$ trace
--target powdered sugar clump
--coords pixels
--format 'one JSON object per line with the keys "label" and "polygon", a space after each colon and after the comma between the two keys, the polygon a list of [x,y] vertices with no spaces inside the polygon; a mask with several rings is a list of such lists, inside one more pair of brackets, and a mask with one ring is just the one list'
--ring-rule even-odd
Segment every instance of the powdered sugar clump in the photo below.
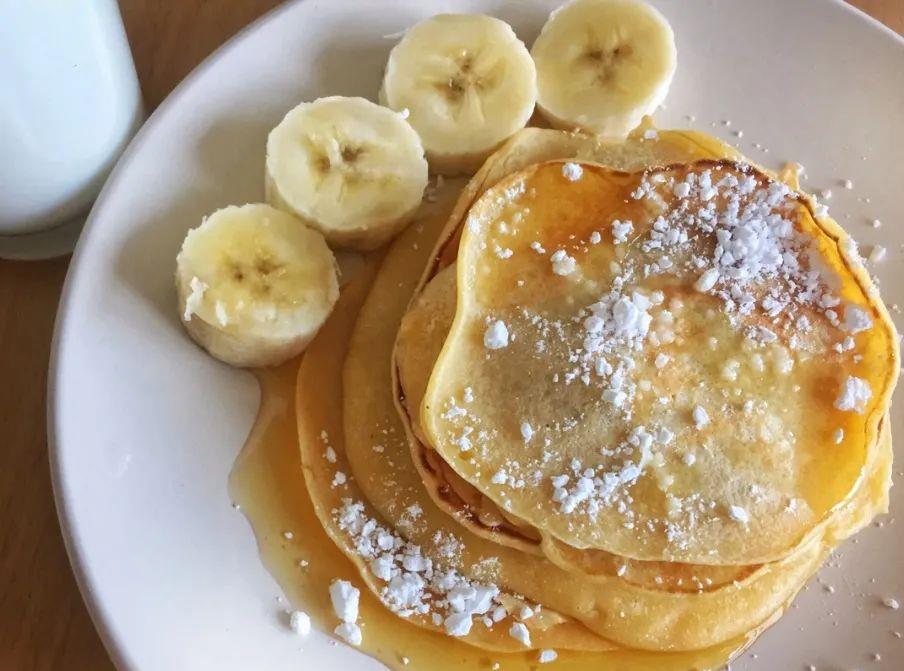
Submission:
{"label": "powdered sugar clump", "polygon": [[652,318],[649,312],[652,303],[648,297],[636,291],[628,295],[622,295],[618,290],[614,290],[587,308],[591,314],[584,320],[584,349],[590,353],[608,351],[619,345],[626,345],[632,349],[640,349],[648,332]]}
{"label": "powdered sugar clump", "polygon": [[360,591],[349,582],[344,580],[334,580],[331,584],[329,590],[330,596],[334,611],[337,617],[344,622],[354,622],[357,620],[359,607]]}
{"label": "powdered sugar clump", "polygon": [[843,411],[854,411],[858,413],[864,412],[866,404],[872,396],[872,391],[868,382],[864,379],[853,376],[848,376],[843,383],[839,395],[834,404],[834,407]]}
{"label": "powdered sugar clump", "polygon": [[483,340],[486,349],[495,350],[507,347],[509,343],[509,332],[505,323],[500,320],[495,320],[489,324],[484,333]]}
{"label": "powdered sugar clump", "polygon": [[183,320],[187,322],[192,318],[192,315],[196,313],[203,301],[204,295],[209,288],[207,284],[195,276],[190,280],[190,292],[185,301],[185,306],[183,316]]}
{"label": "powdered sugar clump", "polygon": [[349,644],[358,647],[362,642],[363,638],[361,628],[355,623],[343,622],[334,629],[334,633],[337,635]]}
{"label": "powdered sugar clump", "polygon": [[550,260],[552,265],[552,272],[557,275],[562,276],[570,275],[576,269],[576,260],[567,254],[565,250],[559,249],[550,256]]}
{"label": "powdered sugar clump", "polygon": [[517,622],[511,625],[509,632],[510,636],[518,641],[527,648],[531,646],[530,632],[522,622]]}
{"label": "powdered sugar clump", "polygon": [[290,613],[289,618],[289,625],[293,632],[297,635],[304,637],[308,636],[311,630],[311,620],[308,614],[302,611],[297,611],[297,610]]}
{"label": "powdered sugar clump", "polygon": [[329,591],[334,611],[341,622],[334,630],[337,635],[348,643],[354,646],[360,645],[362,641],[362,632],[357,623],[360,595],[360,591],[347,581],[337,579],[330,584]]}
{"label": "powdered sugar clump", "polygon": [[886,257],[887,251],[885,247],[881,245],[874,245],[871,250],[868,259],[872,263],[879,263],[883,261]]}
{"label": "powdered sugar clump", "polygon": [[703,273],[694,284],[695,289],[700,292],[708,292],[714,287],[719,278],[719,270],[715,268],[710,268]]}
{"label": "powdered sugar clump", "polygon": [[566,162],[562,168],[562,173],[565,178],[573,182],[578,180],[582,177],[583,169],[581,165],[573,162]]}
{"label": "powdered sugar clump", "polygon": [[626,221],[614,220],[611,226],[613,239],[616,244],[624,243],[627,239],[628,235],[633,231],[633,223],[630,221]]}
{"label": "powdered sugar clump", "polygon": [[866,310],[859,306],[851,304],[847,304],[844,309],[844,320],[842,329],[851,333],[856,333],[871,328],[873,324],[871,316]]}

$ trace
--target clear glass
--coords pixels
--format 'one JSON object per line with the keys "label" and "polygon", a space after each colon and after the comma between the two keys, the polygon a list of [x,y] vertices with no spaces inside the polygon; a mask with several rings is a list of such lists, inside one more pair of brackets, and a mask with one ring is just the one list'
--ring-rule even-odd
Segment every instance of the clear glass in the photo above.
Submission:
{"label": "clear glass", "polygon": [[116,0],[0,0],[0,235],[16,235],[42,231],[67,222],[87,212],[114,163],[145,117],[135,70]]}

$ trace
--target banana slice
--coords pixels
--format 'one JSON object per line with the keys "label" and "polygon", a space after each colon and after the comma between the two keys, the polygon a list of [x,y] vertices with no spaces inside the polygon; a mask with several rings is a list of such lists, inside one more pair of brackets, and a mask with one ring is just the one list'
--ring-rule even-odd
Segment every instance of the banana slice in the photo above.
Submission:
{"label": "banana slice", "polygon": [[266,174],[266,198],[269,203],[296,215],[323,234],[332,246],[372,250],[387,242],[407,224],[421,202],[428,178],[428,168],[420,138],[399,114],[364,99],[335,96],[300,104],[288,113],[279,125],[270,132],[267,143]]}
{"label": "banana slice", "polygon": [[656,9],[638,0],[574,0],[552,13],[531,49],[538,75],[538,103],[540,111],[552,126],[565,129],[582,128],[605,136],[623,137],[639,124],[644,115],[652,113],[665,98],[676,69],[677,54],[672,27]]}
{"label": "banana slice", "polygon": [[238,367],[259,367],[277,365],[301,352],[316,333],[331,311],[339,295],[336,262],[322,235],[306,226],[295,217],[264,204],[250,204],[239,207],[228,207],[215,212],[187,234],[177,258],[176,281],[181,319],[191,337],[217,359]]}
{"label": "banana slice", "polygon": [[444,174],[462,174],[474,172],[494,149],[527,123],[533,112],[537,96],[535,67],[527,49],[508,24],[496,18],[477,14],[445,14],[432,17],[412,27],[390,53],[380,95],[381,102],[396,111],[407,110],[409,121],[421,137],[432,170]]}

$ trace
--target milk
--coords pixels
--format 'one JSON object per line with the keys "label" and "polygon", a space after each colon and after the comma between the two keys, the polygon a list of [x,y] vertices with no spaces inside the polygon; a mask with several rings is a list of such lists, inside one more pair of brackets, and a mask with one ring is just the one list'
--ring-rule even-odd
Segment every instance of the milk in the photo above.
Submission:
{"label": "milk", "polygon": [[56,226],[87,211],[117,158],[143,119],[141,95],[116,0],[0,0],[0,235],[26,234]]}

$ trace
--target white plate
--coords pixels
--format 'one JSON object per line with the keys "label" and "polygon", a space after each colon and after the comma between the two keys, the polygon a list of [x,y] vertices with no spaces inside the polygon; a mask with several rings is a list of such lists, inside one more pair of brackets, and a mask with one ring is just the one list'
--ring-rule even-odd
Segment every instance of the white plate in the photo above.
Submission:
{"label": "white plate", "polygon": [[[279,621],[278,588],[262,566],[246,520],[231,508],[226,489],[228,473],[255,414],[258,395],[253,377],[214,362],[189,343],[177,321],[172,277],[175,255],[186,230],[215,208],[262,199],[264,143],[268,130],[297,102],[329,94],[375,96],[393,34],[438,11],[484,11],[508,20],[529,44],[553,3],[506,0],[423,1],[309,0],[285,5],[240,34],[193,73],[153,115],[123,157],[96,204],[72,263],[57,323],[49,402],[54,479],[61,519],[78,580],[102,636],[121,670],[280,669],[309,668],[373,669],[379,665],[317,634],[301,645]],[[864,244],[883,242],[890,254],[877,269],[888,305],[904,301],[904,231],[904,40],[842,3],[823,0],[655,0],[676,29],[680,66],[659,125],[703,128],[738,144],[751,157],[772,167],[792,158],[806,165],[810,188],[832,188],[832,213]],[[904,599],[904,534],[897,523],[864,531],[821,576],[834,593],[813,583],[792,611],[733,668],[769,670],[871,668],[904,669],[904,641],[891,633],[904,630],[904,611],[881,607],[881,597]],[[892,519],[904,503],[904,485],[893,489]],[[900,413],[893,420],[896,436],[904,435]],[[870,653],[882,654],[881,666],[870,663]],[[867,224],[876,217],[885,223],[877,231]],[[853,191],[839,185],[851,178]]]}

